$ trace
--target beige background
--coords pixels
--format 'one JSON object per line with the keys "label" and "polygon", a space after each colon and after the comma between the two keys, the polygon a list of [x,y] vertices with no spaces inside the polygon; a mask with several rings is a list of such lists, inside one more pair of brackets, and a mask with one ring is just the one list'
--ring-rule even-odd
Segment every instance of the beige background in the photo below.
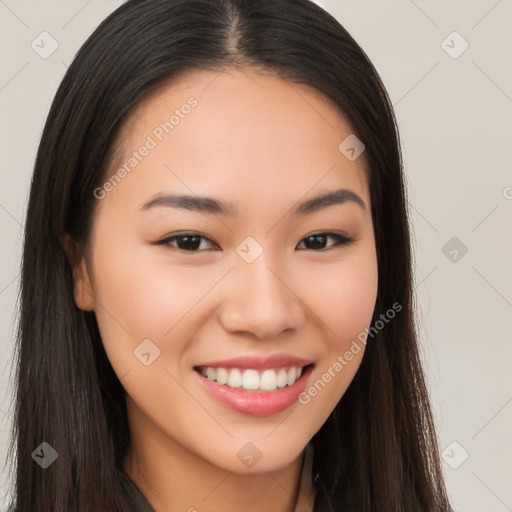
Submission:
{"label": "beige background", "polygon": [[[446,1],[418,0],[368,1],[326,0],[317,2],[335,15],[365,50],[383,78],[395,106],[402,137],[410,196],[416,259],[416,282],[421,340],[439,432],[447,484],[456,512],[512,512],[512,381],[509,368],[512,362],[511,328],[512,300],[511,246],[512,192],[511,138],[512,130],[512,0]],[[23,222],[30,179],[38,141],[53,96],[73,55],[91,32],[122,1],[104,0],[0,0],[0,169],[1,177],[0,200],[0,466],[0,497],[6,492],[7,478],[3,467],[12,411],[10,374]],[[58,49],[47,59],[41,58],[30,45],[45,30],[58,42]],[[454,236],[456,245],[443,246]]]}

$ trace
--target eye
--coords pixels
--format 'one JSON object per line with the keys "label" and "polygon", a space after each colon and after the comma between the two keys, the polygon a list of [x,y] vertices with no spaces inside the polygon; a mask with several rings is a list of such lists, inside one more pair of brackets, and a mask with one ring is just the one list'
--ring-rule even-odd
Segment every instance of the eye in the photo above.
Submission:
{"label": "eye", "polygon": [[[212,241],[201,233],[188,232],[179,235],[175,235],[164,239],[156,243],[159,245],[168,245],[172,247],[189,252],[201,252],[196,250],[201,246],[201,241],[207,241],[215,245]],[[177,247],[173,245],[173,242],[176,242]]]}
{"label": "eye", "polygon": [[[216,246],[216,244],[203,234],[192,232],[187,232],[181,234],[170,236],[155,243],[158,245],[165,245],[189,252],[198,252],[202,242],[210,243]],[[329,232],[312,233],[305,238],[300,243],[306,242],[310,247],[307,248],[315,251],[326,250],[325,244],[329,240],[334,242],[328,247],[345,246],[355,241],[355,239],[341,234]]]}
{"label": "eye", "polygon": [[309,235],[299,243],[306,241],[310,243],[310,248],[317,251],[326,249],[325,243],[328,239],[335,242],[329,247],[345,246],[355,241],[355,239],[347,236],[335,233],[329,232],[320,233],[314,233]]}

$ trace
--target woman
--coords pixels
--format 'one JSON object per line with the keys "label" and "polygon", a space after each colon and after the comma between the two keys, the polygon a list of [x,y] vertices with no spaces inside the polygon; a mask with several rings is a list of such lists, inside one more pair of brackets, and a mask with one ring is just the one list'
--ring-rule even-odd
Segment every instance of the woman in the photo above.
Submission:
{"label": "woman", "polygon": [[390,101],[377,73],[362,50],[334,18],[309,0],[130,0],[110,15],[86,41],[68,70],[55,97],[40,144],[31,187],[24,244],[18,355],[15,429],[12,448],[16,466],[14,511],[219,510],[433,512],[450,510],[442,476],[434,427],[419,356],[413,319],[411,255],[399,140]]}

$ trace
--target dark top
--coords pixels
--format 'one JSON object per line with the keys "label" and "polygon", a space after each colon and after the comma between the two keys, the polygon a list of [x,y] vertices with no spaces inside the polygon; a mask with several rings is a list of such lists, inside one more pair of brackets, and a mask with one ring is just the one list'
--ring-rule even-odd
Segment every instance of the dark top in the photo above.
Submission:
{"label": "dark top", "polygon": [[155,511],[144,496],[137,486],[125,472],[121,470],[119,473],[121,485],[124,497],[129,505],[130,512],[155,512]]}
{"label": "dark top", "polygon": [[[155,512],[155,511],[135,484],[124,471],[118,470],[119,479],[121,484],[122,493],[128,505],[128,512]],[[7,511],[8,512],[16,512],[15,504],[11,503]]]}

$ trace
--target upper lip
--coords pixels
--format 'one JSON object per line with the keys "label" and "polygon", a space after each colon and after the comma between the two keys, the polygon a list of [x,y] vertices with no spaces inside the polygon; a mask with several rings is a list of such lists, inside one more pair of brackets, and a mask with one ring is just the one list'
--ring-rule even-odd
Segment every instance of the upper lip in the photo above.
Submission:
{"label": "upper lip", "polygon": [[286,354],[277,354],[266,357],[256,356],[237,357],[229,359],[205,362],[196,366],[219,368],[262,369],[268,369],[284,367],[303,367],[313,363],[313,361]]}

